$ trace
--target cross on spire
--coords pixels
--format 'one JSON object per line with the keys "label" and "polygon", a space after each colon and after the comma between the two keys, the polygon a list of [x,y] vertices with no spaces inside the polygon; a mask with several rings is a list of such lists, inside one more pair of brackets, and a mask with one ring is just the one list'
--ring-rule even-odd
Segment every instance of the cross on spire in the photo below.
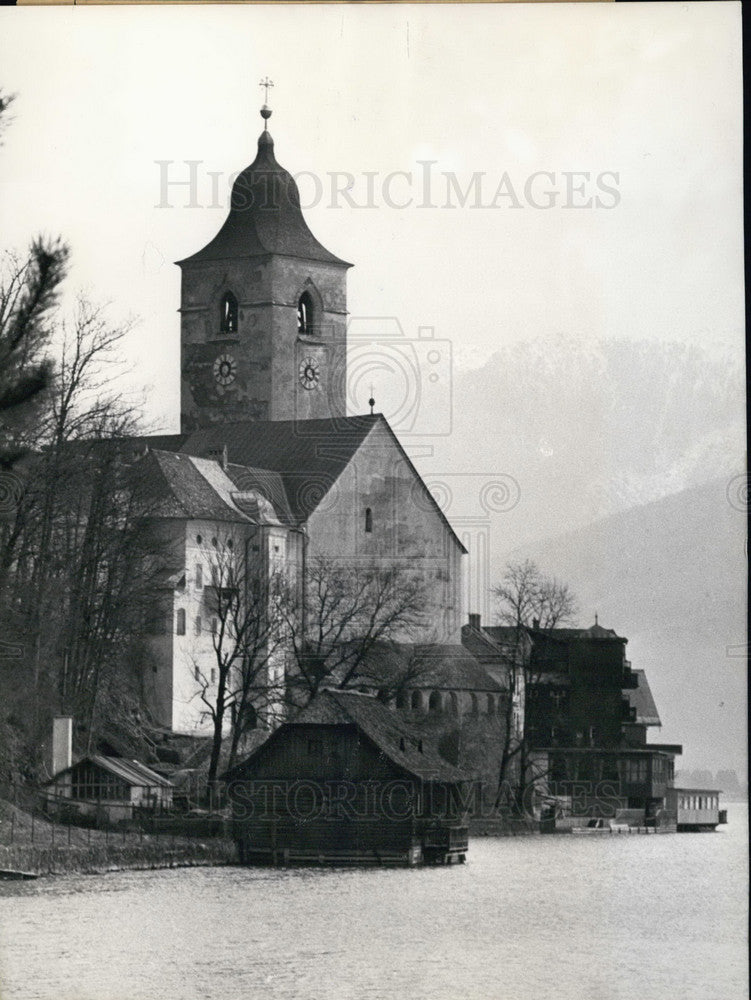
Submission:
{"label": "cross on spire", "polygon": [[271,116],[272,112],[268,105],[268,100],[269,88],[275,86],[268,76],[260,81],[259,86],[264,87],[265,89],[265,101],[261,109],[260,113],[264,121],[264,131],[266,131],[268,127],[268,120]]}
{"label": "cross on spire", "polygon": [[269,88],[273,88],[274,84],[267,76],[266,78],[261,80],[258,86],[265,87],[265,92],[264,103],[267,104],[269,96]]}

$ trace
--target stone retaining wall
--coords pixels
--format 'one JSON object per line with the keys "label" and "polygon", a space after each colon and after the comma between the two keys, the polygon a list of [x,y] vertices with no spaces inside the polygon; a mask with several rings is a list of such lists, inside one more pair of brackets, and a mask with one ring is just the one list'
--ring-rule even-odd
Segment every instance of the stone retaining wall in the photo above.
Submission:
{"label": "stone retaining wall", "polygon": [[238,862],[234,841],[213,838],[207,841],[169,846],[158,844],[102,844],[87,846],[50,846],[20,845],[0,848],[0,869],[38,874],[95,873],[121,869],[150,869],[200,865],[215,865]]}

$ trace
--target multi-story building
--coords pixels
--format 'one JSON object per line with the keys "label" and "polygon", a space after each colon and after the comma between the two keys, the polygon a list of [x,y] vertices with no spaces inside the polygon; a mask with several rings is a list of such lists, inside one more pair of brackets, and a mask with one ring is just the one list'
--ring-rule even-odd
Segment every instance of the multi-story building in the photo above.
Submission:
{"label": "multi-story building", "polygon": [[515,648],[525,683],[525,713],[524,732],[540,802],[566,801],[581,815],[620,816],[632,824],[674,825],[675,818],[667,791],[673,786],[675,756],[682,753],[682,746],[647,742],[647,730],[661,723],[644,670],[634,670],[626,656],[627,639],[595,622],[590,628],[555,628],[492,626],[482,629],[493,642]]}

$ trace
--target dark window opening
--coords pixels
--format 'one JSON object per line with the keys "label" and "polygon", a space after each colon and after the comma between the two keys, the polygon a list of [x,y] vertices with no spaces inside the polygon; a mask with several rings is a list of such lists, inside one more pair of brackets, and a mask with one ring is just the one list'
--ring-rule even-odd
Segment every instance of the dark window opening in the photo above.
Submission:
{"label": "dark window opening", "polygon": [[372,533],[372,526],[373,522],[372,515],[372,508],[366,508],[365,513],[365,533]]}
{"label": "dark window opening", "polygon": [[176,616],[176,635],[185,635],[186,631],[186,614],[185,609],[178,609]]}
{"label": "dark window opening", "polygon": [[298,335],[305,336],[310,336],[313,332],[313,301],[311,295],[306,291],[301,296],[298,302],[297,313],[297,327]]}
{"label": "dark window opening", "polygon": [[236,297],[230,292],[226,292],[222,298],[220,306],[220,329],[222,333],[233,334],[237,332],[238,326],[238,305]]}

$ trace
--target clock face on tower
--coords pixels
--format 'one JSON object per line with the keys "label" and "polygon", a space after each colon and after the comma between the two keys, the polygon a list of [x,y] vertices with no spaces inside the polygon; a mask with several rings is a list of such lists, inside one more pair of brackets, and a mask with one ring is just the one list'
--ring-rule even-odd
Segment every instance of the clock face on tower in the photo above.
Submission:
{"label": "clock face on tower", "polygon": [[235,360],[230,354],[222,354],[216,358],[213,367],[213,373],[215,381],[222,386],[228,386],[234,382],[237,374],[237,365]]}
{"label": "clock face on tower", "polygon": [[300,384],[304,389],[311,390],[315,388],[319,383],[320,379],[320,364],[314,357],[306,357],[300,363],[298,372]]}

